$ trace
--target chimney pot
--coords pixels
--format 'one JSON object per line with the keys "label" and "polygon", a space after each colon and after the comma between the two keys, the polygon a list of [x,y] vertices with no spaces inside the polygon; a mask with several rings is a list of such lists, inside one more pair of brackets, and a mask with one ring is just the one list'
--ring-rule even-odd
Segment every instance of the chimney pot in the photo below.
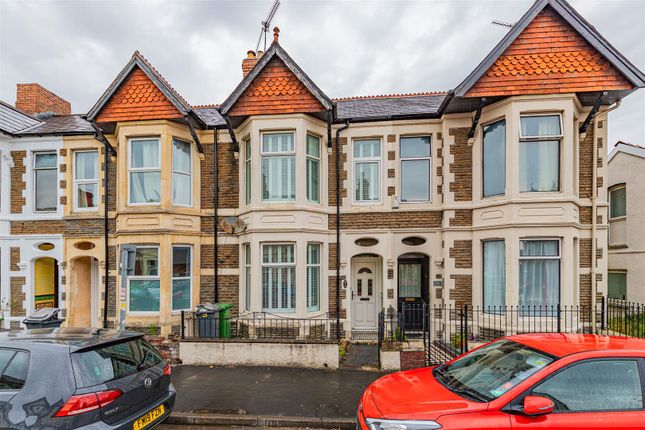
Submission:
{"label": "chimney pot", "polygon": [[260,50],[257,53],[257,58],[260,59],[261,59],[264,53],[264,51]]}
{"label": "chimney pot", "polygon": [[273,30],[274,34],[274,42],[278,42],[280,30],[279,27],[275,26]]}
{"label": "chimney pot", "polygon": [[[256,58],[256,54],[255,51],[251,50],[250,50],[248,51],[247,52],[247,57],[248,59],[252,59]],[[260,50],[259,52],[261,52]]]}

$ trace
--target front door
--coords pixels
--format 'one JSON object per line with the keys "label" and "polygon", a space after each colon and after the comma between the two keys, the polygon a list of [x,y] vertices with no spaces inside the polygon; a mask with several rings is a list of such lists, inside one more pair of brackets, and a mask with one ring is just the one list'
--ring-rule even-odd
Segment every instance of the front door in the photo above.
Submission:
{"label": "front door", "polygon": [[356,261],[351,292],[353,311],[353,329],[362,330],[375,330],[377,327],[377,275],[378,275],[376,262]]}
{"label": "front door", "polygon": [[428,303],[429,288],[428,261],[428,257],[415,257],[411,258],[403,257],[398,260],[398,311],[403,314],[403,320],[406,330],[423,330],[424,303]]}

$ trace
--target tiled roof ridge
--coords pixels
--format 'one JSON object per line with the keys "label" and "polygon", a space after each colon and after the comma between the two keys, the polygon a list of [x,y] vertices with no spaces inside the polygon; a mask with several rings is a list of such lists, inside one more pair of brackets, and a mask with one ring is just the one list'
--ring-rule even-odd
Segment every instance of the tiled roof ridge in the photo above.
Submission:
{"label": "tiled roof ridge", "polygon": [[198,109],[209,108],[218,108],[222,105],[220,104],[205,104],[201,105],[192,105],[192,108]]}
{"label": "tiled roof ridge", "polygon": [[430,92],[401,93],[374,95],[355,96],[335,98],[331,99],[334,101],[346,101],[357,100],[372,99],[395,98],[402,98],[424,96],[446,95],[449,93],[445,91],[434,91]]}
{"label": "tiled roof ridge", "polygon": [[136,49],[132,57],[137,57],[141,59],[166,86],[172,91],[174,95],[184,103],[188,108],[193,106],[182,96],[178,92],[159,71]]}

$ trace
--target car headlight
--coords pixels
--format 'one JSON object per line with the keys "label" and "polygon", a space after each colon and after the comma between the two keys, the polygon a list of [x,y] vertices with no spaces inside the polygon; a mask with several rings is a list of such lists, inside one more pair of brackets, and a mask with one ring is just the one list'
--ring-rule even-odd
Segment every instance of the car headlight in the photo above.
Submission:
{"label": "car headlight", "polygon": [[371,430],[429,430],[440,429],[441,425],[434,421],[423,421],[401,420],[373,419],[369,418],[365,420]]}

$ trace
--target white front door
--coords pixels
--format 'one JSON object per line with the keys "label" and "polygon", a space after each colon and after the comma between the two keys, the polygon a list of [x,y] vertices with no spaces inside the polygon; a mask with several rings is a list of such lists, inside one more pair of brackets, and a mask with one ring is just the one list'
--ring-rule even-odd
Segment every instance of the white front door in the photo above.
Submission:
{"label": "white front door", "polygon": [[353,284],[351,288],[353,324],[352,328],[359,330],[373,330],[377,329],[377,300],[380,289],[377,289],[377,282],[378,278],[377,265],[375,261],[355,261],[354,264]]}

